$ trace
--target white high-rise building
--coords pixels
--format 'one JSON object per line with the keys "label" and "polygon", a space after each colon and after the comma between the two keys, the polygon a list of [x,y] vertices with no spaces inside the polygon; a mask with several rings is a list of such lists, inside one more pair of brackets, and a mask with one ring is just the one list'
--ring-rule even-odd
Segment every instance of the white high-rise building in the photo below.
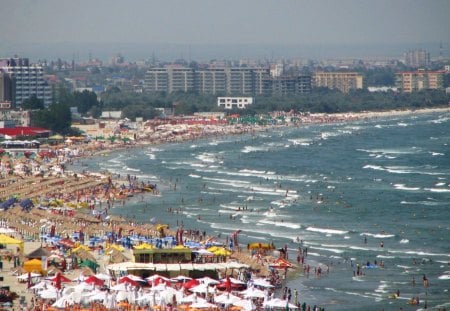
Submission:
{"label": "white high-rise building", "polygon": [[13,107],[20,108],[24,100],[28,99],[33,95],[44,101],[44,106],[47,107],[52,103],[52,96],[50,88],[43,77],[44,72],[42,67],[37,65],[30,65],[28,58],[8,58],[6,59],[0,59],[0,70],[11,75],[14,82],[14,85],[12,95]]}

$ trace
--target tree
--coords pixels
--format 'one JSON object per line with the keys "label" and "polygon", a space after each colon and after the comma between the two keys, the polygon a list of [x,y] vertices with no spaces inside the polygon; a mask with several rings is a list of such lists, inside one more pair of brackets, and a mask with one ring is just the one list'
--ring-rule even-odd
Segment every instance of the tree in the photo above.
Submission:
{"label": "tree", "polygon": [[30,98],[24,100],[21,105],[22,109],[27,110],[40,110],[45,108],[44,105],[44,101],[33,94]]}
{"label": "tree", "polygon": [[74,103],[77,108],[79,113],[81,114],[85,114],[94,106],[98,105],[97,96],[95,93],[87,90],[82,91],[84,92],[74,92],[73,97],[74,95]]}
{"label": "tree", "polygon": [[71,117],[70,106],[63,104],[55,104],[46,109],[39,110],[32,114],[32,125],[45,128],[48,128],[55,132],[63,134],[69,133],[71,129]]}

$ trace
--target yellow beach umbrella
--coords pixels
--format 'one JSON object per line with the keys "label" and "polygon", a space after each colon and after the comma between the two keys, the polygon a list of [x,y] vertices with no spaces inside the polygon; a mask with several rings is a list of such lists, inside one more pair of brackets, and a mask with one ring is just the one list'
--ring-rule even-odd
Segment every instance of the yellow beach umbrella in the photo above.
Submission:
{"label": "yellow beach umbrella", "polygon": [[153,249],[154,247],[153,245],[146,243],[142,243],[142,244],[135,246],[134,245],[134,249],[141,249],[139,250],[146,249]]}
{"label": "yellow beach umbrella", "polygon": [[217,256],[227,256],[231,255],[231,252],[225,249],[225,248],[221,248],[219,249],[214,252],[213,253]]}
{"label": "yellow beach umbrella", "polygon": [[88,246],[84,245],[80,245],[75,248],[71,250],[73,251],[71,252],[76,252],[82,250],[86,251],[90,251],[90,248]]}

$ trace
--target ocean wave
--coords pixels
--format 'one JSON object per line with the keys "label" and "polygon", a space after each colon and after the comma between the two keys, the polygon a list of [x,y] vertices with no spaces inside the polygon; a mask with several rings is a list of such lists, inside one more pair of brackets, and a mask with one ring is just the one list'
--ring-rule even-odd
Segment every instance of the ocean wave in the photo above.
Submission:
{"label": "ocean wave", "polygon": [[409,240],[407,239],[402,239],[398,242],[401,244],[405,244],[409,243]]}
{"label": "ocean wave", "polygon": [[151,153],[146,153],[146,154],[150,160],[155,160],[156,158],[155,154]]}
{"label": "ocean wave", "polygon": [[450,274],[444,274],[446,275],[442,275],[437,278],[440,280],[450,280]]}
{"label": "ocean wave", "polygon": [[265,220],[261,220],[257,223],[264,224],[273,225],[277,227],[286,227],[292,229],[300,229],[301,227],[299,224],[282,221],[273,221]]}
{"label": "ocean wave", "polygon": [[203,176],[192,174],[187,175],[192,178],[200,178]]}
{"label": "ocean wave", "polygon": [[[315,247],[311,246],[310,249],[322,250],[325,251],[334,253],[339,254],[344,253],[344,250],[330,248],[322,247]],[[309,251],[308,252],[309,254]]]}
{"label": "ocean wave", "polygon": [[334,229],[319,228],[315,227],[309,227],[305,229],[308,231],[317,232],[319,233],[334,234],[342,235],[348,233],[348,231],[346,231]]}
{"label": "ocean wave", "polygon": [[362,233],[359,235],[364,236],[370,236],[376,238],[391,238],[396,236],[394,234],[380,233],[372,234],[374,233]]}
{"label": "ocean wave", "polygon": [[438,188],[425,188],[423,189],[427,191],[434,192],[445,193],[450,192],[450,189]]}
{"label": "ocean wave", "polygon": [[260,147],[250,146],[246,146],[240,151],[243,153],[260,152],[265,152],[269,151],[269,147]]}
{"label": "ocean wave", "polygon": [[420,251],[403,251],[397,250],[399,251],[393,250],[388,250],[388,253],[399,254],[415,255],[420,256],[426,256],[445,257],[450,257],[450,254],[439,253],[435,253]]}
{"label": "ocean wave", "polygon": [[309,139],[301,138],[298,138],[294,139],[289,139],[287,140],[293,144],[293,145],[308,146],[311,144],[311,140]]}
{"label": "ocean wave", "polygon": [[424,171],[417,168],[404,166],[383,166],[367,164],[367,165],[363,166],[364,169],[370,169],[389,172],[389,173],[400,174],[412,174],[431,175],[444,175],[444,173],[438,172],[436,172]]}
{"label": "ocean wave", "polygon": [[421,189],[422,188],[416,187],[407,187],[403,184],[395,184],[393,185],[395,189],[401,190],[412,191],[417,191]]}
{"label": "ocean wave", "polygon": [[142,170],[138,169],[137,169],[126,166],[123,166],[122,169],[126,171],[139,172]]}

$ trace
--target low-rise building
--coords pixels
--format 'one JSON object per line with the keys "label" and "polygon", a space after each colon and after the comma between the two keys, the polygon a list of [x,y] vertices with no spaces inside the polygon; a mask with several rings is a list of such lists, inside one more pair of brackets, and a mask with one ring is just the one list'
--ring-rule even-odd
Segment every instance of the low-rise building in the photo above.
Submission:
{"label": "low-rise building", "polygon": [[253,104],[253,97],[218,97],[217,102],[219,107],[226,109],[244,109],[248,107],[246,106]]}

